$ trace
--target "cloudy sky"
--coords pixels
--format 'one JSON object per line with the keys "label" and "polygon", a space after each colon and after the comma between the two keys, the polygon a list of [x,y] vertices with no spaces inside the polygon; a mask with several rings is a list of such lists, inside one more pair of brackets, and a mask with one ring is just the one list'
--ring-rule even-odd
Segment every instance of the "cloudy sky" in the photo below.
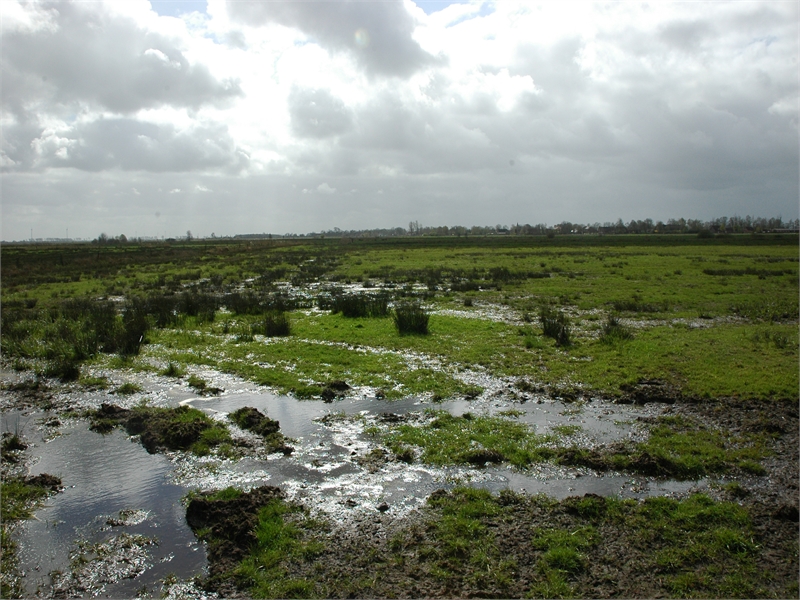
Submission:
{"label": "cloudy sky", "polygon": [[163,236],[312,231],[423,225],[480,225],[716,217],[725,215],[798,217],[798,2],[586,3],[582,2],[390,0],[358,1],[331,0],[250,2],[246,0],[25,2],[2,0],[2,149],[2,240],[100,235]]}

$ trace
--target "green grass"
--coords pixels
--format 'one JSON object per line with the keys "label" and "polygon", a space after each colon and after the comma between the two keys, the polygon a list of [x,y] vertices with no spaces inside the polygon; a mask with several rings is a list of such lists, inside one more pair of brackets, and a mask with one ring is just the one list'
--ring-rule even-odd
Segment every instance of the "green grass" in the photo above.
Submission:
{"label": "green grass", "polygon": [[49,490],[44,487],[27,483],[23,478],[8,478],[3,481],[1,502],[3,520],[12,522],[30,518],[32,515],[32,511],[38,501],[44,498],[49,494]]}
{"label": "green grass", "polygon": [[585,551],[598,543],[599,535],[592,525],[585,525],[572,530],[538,527],[533,530],[532,543],[533,548],[542,553],[539,559],[539,575],[529,594],[534,597],[573,597],[577,592],[568,580],[584,571],[587,563]]}
{"label": "green grass", "polygon": [[20,477],[4,477],[0,497],[0,513],[2,517],[2,526],[0,530],[0,597],[5,598],[23,598],[24,591],[19,582],[17,544],[12,538],[11,529],[19,521],[32,518],[34,509],[50,494],[50,490],[44,486],[33,484]]}
{"label": "green grass", "polygon": [[743,397],[794,397],[798,384],[798,334],[796,326],[726,323],[707,328],[690,328],[680,325],[656,325],[638,331],[633,338],[620,343],[574,336],[567,353],[532,330],[495,322],[444,315],[431,315],[428,336],[399,336],[388,319],[348,319],[338,315],[293,313],[293,337],[268,343],[227,341],[210,325],[195,332],[176,329],[154,331],[149,335],[159,348],[145,347],[145,354],[181,365],[197,364],[218,368],[288,392],[293,389],[303,396],[309,379],[322,383],[330,378],[388,389],[403,385],[391,396],[429,392],[445,397],[468,391],[445,372],[422,368],[397,355],[408,350],[437,359],[446,365],[477,366],[500,375],[529,377],[543,384],[559,387],[579,379],[587,390],[618,396],[621,387],[643,378],[664,380],[683,390],[686,395],[698,397],[738,396]]}
{"label": "green grass", "polygon": [[659,477],[669,477],[683,480],[700,478],[704,476],[737,473],[764,475],[765,469],[759,462],[769,455],[769,434],[759,433],[739,434],[710,428],[698,421],[682,417],[660,417],[651,425],[647,441],[631,444],[617,444],[597,450],[561,446],[561,437],[573,435],[581,430],[580,426],[568,425],[554,427],[549,435],[535,434],[527,425],[497,416],[474,416],[468,413],[459,418],[444,411],[430,411],[434,419],[424,425],[399,425],[382,434],[376,431],[396,455],[407,462],[413,448],[418,448],[422,463],[437,465],[472,464],[480,466],[488,462],[506,462],[523,469],[534,463],[551,460],[572,465],[582,465],[601,470],[618,470]]}
{"label": "green grass", "polygon": [[284,518],[294,508],[280,500],[273,500],[259,510],[257,525],[254,532],[256,538],[248,557],[243,560],[236,569],[235,573],[240,585],[248,590],[248,596],[255,598],[307,598],[315,596],[315,587],[312,581],[288,576],[284,563],[293,560],[304,560],[312,557],[322,549],[318,543],[303,540],[302,532],[298,526]]}
{"label": "green grass", "polygon": [[485,522],[501,513],[502,509],[488,491],[470,488],[457,488],[448,494],[442,493],[430,495],[428,505],[437,511],[437,517],[431,521],[432,541],[419,549],[422,558],[427,559],[428,569],[437,578],[445,581],[455,579],[457,574],[466,570],[471,584],[479,588],[490,584],[494,587],[505,588],[510,584],[515,565],[514,561],[502,556],[493,535]]}
{"label": "green grass", "polygon": [[[231,284],[241,285],[264,305],[276,306],[272,281],[283,279],[297,282],[365,280],[390,283],[396,301],[427,302],[426,308],[465,309],[463,295],[447,293],[449,287],[475,282],[472,311],[488,304],[503,304],[529,317],[524,330],[503,323],[431,314],[427,336],[399,336],[388,319],[352,318],[291,310],[292,332],[300,344],[280,348],[258,349],[262,363],[287,362],[270,368],[247,365],[246,353],[222,352],[220,336],[233,332],[248,351],[257,315],[237,314],[222,321],[183,315],[166,330],[150,330],[146,340],[156,344],[168,339],[172,352],[150,351],[151,356],[173,361],[179,372],[193,364],[217,367],[302,396],[314,395],[325,380],[312,366],[322,363],[322,374],[388,390],[391,397],[427,392],[443,398],[467,391],[446,374],[412,368],[397,357],[336,356],[310,347],[307,342],[335,342],[382,351],[414,351],[455,368],[477,366],[499,375],[526,376],[556,388],[578,381],[595,393],[614,395],[641,377],[665,379],[694,396],[796,397],[798,385],[798,344],[796,324],[798,310],[796,238],[739,236],[699,240],[696,236],[628,236],[597,238],[564,236],[551,240],[525,237],[457,239],[361,240],[351,245],[328,241],[235,243],[147,244],[119,247],[10,247],[4,250],[2,288],[4,301],[3,350],[7,356],[49,360],[49,374],[66,380],[79,376],[80,363],[91,359],[101,346],[104,314],[60,308],[65,299],[96,297],[111,290],[129,297],[175,293],[176,298],[224,297]],[[570,312],[570,346],[557,347],[530,318],[544,307]],[[597,341],[598,315],[621,311],[622,317],[654,325],[631,332],[610,323]],[[701,330],[662,322],[667,319],[699,319],[713,326]],[[412,292],[409,283],[426,283],[431,292]],[[709,321],[706,317],[736,317],[743,321],[724,323]],[[124,318],[117,314],[113,327],[123,327]],[[190,302],[177,303],[191,313]]]}
{"label": "green grass", "polygon": [[[481,581],[485,589],[502,590],[521,576],[528,580],[527,597],[586,597],[600,576],[619,577],[629,569],[629,579],[619,581],[621,590],[632,584],[645,595],[683,597],[750,597],[781,596],[781,588],[773,589],[772,574],[758,567],[761,548],[748,509],[731,502],[715,501],[700,493],[682,500],[660,497],[640,501],[590,496],[569,498],[559,502],[543,497],[527,498],[504,492],[496,497],[483,490],[457,488],[448,493],[438,492],[429,497],[431,538],[416,549],[431,574],[452,583]],[[502,552],[503,536],[521,526],[530,526],[530,546]],[[395,552],[408,552],[411,547],[404,535],[398,534],[392,545]],[[526,571],[521,565],[532,563],[534,568]]]}
{"label": "green grass", "polygon": [[557,460],[566,464],[583,465],[601,470],[610,469],[640,473],[648,476],[667,477],[683,480],[700,478],[708,475],[735,474],[740,473],[762,475],[767,471],[759,462],[771,454],[768,448],[769,434],[761,433],[750,433],[744,434],[709,428],[699,421],[678,416],[662,416],[657,419],[649,429],[649,435],[647,441],[626,445],[616,444],[609,448],[591,451],[580,448],[560,449]]}
{"label": "green grass", "polygon": [[466,464],[482,465],[487,462],[507,462],[519,467],[524,467],[552,456],[553,452],[544,446],[554,438],[533,433],[527,425],[511,421],[502,417],[474,416],[468,413],[461,417],[455,417],[444,411],[433,411],[434,419],[424,426],[401,425],[386,436],[386,443],[396,452],[403,452],[406,446],[420,447],[422,461],[432,465]]}

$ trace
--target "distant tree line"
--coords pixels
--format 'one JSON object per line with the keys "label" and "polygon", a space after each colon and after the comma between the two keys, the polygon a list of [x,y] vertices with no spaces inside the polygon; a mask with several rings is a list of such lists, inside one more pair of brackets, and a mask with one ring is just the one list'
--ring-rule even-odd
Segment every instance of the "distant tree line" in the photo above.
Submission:
{"label": "distant tree line", "polygon": [[[242,234],[229,236],[234,239],[311,238],[350,238],[428,236],[450,236],[459,237],[497,235],[543,236],[592,234],[596,235],[627,234],[690,234],[707,235],[741,233],[797,232],[800,228],[800,219],[784,221],[781,217],[766,218],[747,216],[721,217],[707,221],[696,219],[670,219],[665,222],[650,219],[612,222],[585,224],[564,221],[555,225],[539,224],[480,226],[423,226],[417,221],[410,221],[408,228],[399,227],[384,229],[344,230],[336,227],[331,230],[301,234],[288,233],[281,235],[265,233],[259,234]],[[129,240],[124,234],[112,238],[103,233],[92,243],[101,244],[123,244],[129,241],[142,241],[135,238]],[[195,237],[188,231],[184,240],[190,241]],[[227,239],[213,234],[213,239]],[[172,237],[166,241],[177,241]]]}
{"label": "distant tree line", "polygon": [[[609,222],[588,224],[574,223],[567,221],[554,225],[549,225],[542,223],[535,225],[525,224],[465,227],[461,226],[423,226],[417,221],[410,222],[407,230],[403,228],[360,230],[342,230],[338,228],[328,231],[306,234],[306,237],[376,237],[431,236],[508,235],[531,235],[548,236],[573,234],[697,234],[754,233],[784,231],[798,231],[800,224],[798,219],[785,221],[780,217],[769,218],[759,217],[721,217],[707,221],[696,219],[670,219],[665,222],[650,219]],[[303,237],[288,234],[286,237]]]}

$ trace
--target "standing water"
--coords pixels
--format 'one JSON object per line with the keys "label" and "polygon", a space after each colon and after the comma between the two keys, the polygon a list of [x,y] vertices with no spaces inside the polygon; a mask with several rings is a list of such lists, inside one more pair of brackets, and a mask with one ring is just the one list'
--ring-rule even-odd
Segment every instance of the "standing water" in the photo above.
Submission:
{"label": "standing water", "polygon": [[[218,397],[208,398],[161,388],[155,395],[161,405],[189,404],[220,420],[241,407],[252,406],[278,422],[296,450],[291,456],[259,455],[236,460],[193,456],[186,453],[150,454],[134,439],[117,429],[104,436],[89,430],[87,422],[76,420],[62,426],[51,440],[52,428],[26,434],[32,463],[30,475],[47,473],[61,477],[64,491],[49,498],[33,519],[23,523],[17,532],[25,587],[28,594],[77,594],[89,596],[131,597],[145,590],[158,593],[161,581],[171,575],[184,580],[205,572],[206,552],[186,524],[182,498],[193,489],[219,489],[232,485],[247,489],[265,484],[281,486],[290,497],[341,522],[362,511],[376,511],[379,504],[387,503],[390,515],[400,516],[423,504],[430,492],[455,485],[474,485],[497,491],[504,489],[562,497],[591,493],[635,497],[683,492],[698,482],[658,482],[616,474],[599,475],[589,470],[535,464],[528,471],[499,467],[435,467],[391,461],[374,466],[359,460],[381,444],[366,429],[388,416],[420,418],[426,408],[461,413],[492,414],[514,408],[516,418],[543,434],[568,424],[583,446],[640,436],[635,418],[658,413],[658,408],[622,406],[596,401],[574,405],[548,400],[521,404],[494,399],[460,400],[434,404],[414,397],[390,402],[364,396],[331,402],[307,401],[244,389]],[[4,430],[18,428],[20,413],[7,413]],[[41,422],[45,414],[26,415],[25,419]],[[233,428],[236,435],[251,435]]]}

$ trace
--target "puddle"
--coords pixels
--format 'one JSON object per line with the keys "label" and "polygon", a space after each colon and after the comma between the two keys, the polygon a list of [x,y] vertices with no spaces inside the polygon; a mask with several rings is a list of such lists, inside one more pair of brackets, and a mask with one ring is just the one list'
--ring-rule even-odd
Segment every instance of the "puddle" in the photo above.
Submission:
{"label": "puddle", "polygon": [[86,422],[74,422],[60,428],[60,435],[48,442],[29,424],[45,415],[27,415],[20,419],[19,413],[10,413],[4,417],[4,427],[14,427],[17,419],[27,423],[25,434],[30,444],[29,453],[34,463],[29,470],[32,475],[47,473],[60,476],[64,490],[48,499],[44,507],[38,510],[34,519],[20,523],[15,536],[19,542],[19,558],[26,592],[32,595],[50,588],[52,571],[67,571],[78,542],[98,543],[126,536],[142,536],[155,539],[156,543],[147,545],[137,567],[138,577],[125,579],[125,568],[116,569],[122,578],[114,583],[114,572],[94,573],[89,595],[101,594],[111,597],[133,597],[143,586],[160,591],[160,581],[171,573],[180,578],[189,578],[202,573],[206,565],[205,551],[186,524],[181,498],[189,490],[172,482],[170,476],[175,467],[168,457],[148,454],[142,446],[118,430],[104,436],[90,431]]}

